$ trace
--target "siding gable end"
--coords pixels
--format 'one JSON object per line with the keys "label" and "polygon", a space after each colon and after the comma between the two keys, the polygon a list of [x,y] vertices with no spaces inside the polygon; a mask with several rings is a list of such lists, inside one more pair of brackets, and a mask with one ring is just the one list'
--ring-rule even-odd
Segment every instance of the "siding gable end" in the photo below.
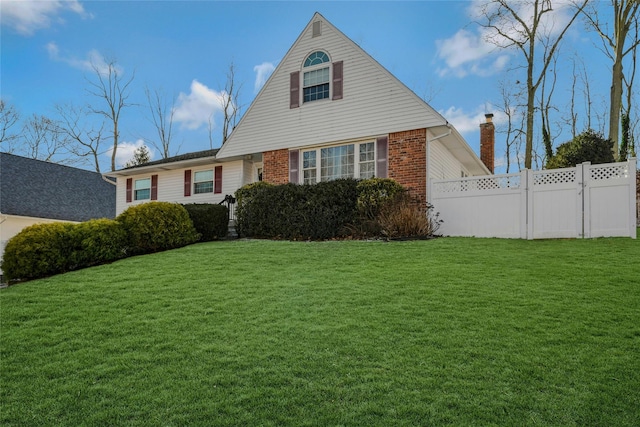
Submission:
{"label": "siding gable end", "polygon": [[[445,119],[356,44],[317,12],[281,61],[218,154],[219,159],[274,150],[317,145],[329,142],[396,131],[446,125]],[[309,54],[318,50],[325,51],[331,57],[331,99],[315,101],[295,106],[291,84],[292,73],[301,73],[303,62]],[[322,34],[313,38],[313,24],[322,21]],[[395,110],[399,114],[389,114],[389,110]]]}

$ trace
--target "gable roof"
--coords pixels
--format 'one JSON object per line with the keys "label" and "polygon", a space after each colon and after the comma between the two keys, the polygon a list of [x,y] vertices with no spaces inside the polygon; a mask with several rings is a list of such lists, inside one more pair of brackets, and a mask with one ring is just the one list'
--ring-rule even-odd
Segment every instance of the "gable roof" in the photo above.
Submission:
{"label": "gable roof", "polygon": [[0,153],[0,214],[74,221],[85,221],[90,219],[115,217],[116,188],[114,184],[106,182],[99,173],[89,171],[58,164],[27,158],[7,153]]}
{"label": "gable roof", "polygon": [[[448,126],[447,120],[320,14],[316,12],[265,84],[218,154],[218,159],[279,149],[298,148],[383,135],[393,132],[415,129]],[[291,73],[301,71],[302,64],[309,54],[320,49],[329,55],[331,62],[343,61],[343,99],[333,101],[325,100],[304,104],[297,108],[289,108]],[[476,172],[485,173],[486,169],[480,160],[456,131],[448,141],[459,151],[469,155],[465,162]],[[314,34],[313,26],[320,21],[321,35]]]}

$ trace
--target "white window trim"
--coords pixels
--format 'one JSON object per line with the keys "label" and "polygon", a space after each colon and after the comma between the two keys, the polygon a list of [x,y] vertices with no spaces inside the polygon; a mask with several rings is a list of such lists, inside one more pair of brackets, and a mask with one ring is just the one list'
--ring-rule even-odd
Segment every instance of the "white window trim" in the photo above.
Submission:
{"label": "white window trim", "polygon": [[[304,60],[302,64],[300,75],[300,95],[301,105],[312,104],[316,102],[328,101],[332,99],[333,95],[333,63],[331,57],[328,52],[322,49],[315,49],[306,55]],[[329,72],[328,82],[329,86],[329,93],[327,98],[319,99],[311,101],[305,101],[305,94],[304,77],[305,73],[322,69],[324,68],[328,68]],[[313,53],[318,51],[325,52],[330,61],[319,64],[311,66],[305,67],[304,63],[309,56]]]}
{"label": "white window trim", "polygon": [[[213,169],[203,169],[199,170],[195,170],[193,171],[192,186],[192,191],[194,195],[214,193],[215,189],[215,170]],[[201,192],[196,192],[196,184],[199,183],[203,183],[205,182],[210,182],[212,183],[211,187],[211,191]],[[207,180],[199,181],[196,180],[196,175],[200,172],[211,172],[211,176],[212,176],[211,180]]]}
{"label": "white window trim", "polygon": [[[151,200],[152,177],[150,176],[142,178],[137,178],[133,180],[133,201],[140,201]],[[146,190],[147,188],[149,192],[149,196],[145,198],[138,198],[137,195],[138,195],[137,191],[142,190]],[[147,187],[138,189],[136,186],[137,182],[142,181],[144,180],[148,180],[149,182],[149,186]]]}
{"label": "white window trim", "polygon": [[360,145],[365,144],[372,143],[374,151],[374,177],[376,174],[377,160],[377,149],[376,138],[363,140],[352,141],[335,144],[309,147],[299,149],[299,165],[298,184],[304,184],[304,152],[315,151],[316,153],[316,164],[315,168],[316,174],[316,179],[315,183],[321,182],[321,150],[327,148],[341,147],[343,146],[354,145],[354,174],[353,178],[360,179],[360,170],[359,149]]}

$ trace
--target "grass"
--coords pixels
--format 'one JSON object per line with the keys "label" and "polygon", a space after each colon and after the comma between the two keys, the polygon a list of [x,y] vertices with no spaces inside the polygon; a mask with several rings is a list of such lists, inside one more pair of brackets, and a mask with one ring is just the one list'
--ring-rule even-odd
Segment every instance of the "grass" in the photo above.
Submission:
{"label": "grass", "polygon": [[514,240],[449,238],[408,242],[312,242],[235,241],[200,244],[10,287],[0,292],[0,425],[13,425],[314,426],[510,425],[525,426],[640,426],[640,240],[618,239],[525,241]]}

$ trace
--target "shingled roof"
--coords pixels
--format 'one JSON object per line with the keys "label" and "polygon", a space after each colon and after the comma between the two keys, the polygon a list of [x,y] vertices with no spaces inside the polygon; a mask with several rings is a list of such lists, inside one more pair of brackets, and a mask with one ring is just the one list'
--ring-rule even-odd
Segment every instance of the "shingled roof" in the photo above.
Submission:
{"label": "shingled roof", "polygon": [[157,165],[176,162],[196,159],[201,158],[215,157],[219,149],[210,149],[201,151],[188,153],[175,156],[154,161],[147,162],[140,165],[131,166],[122,170],[127,170],[137,168]]}
{"label": "shingled roof", "polygon": [[43,161],[31,159],[6,153],[0,153],[0,214],[74,221],[84,221],[97,218],[115,218],[116,186],[105,181],[99,173]]}

